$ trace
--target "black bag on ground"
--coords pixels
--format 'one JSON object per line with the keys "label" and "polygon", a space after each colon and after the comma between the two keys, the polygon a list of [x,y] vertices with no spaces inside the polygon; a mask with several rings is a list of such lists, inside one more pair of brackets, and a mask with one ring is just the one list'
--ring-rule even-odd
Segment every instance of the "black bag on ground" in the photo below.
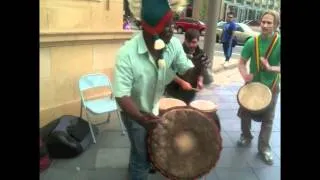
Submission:
{"label": "black bag on ground", "polygon": [[52,162],[50,158],[47,150],[46,147],[45,143],[44,143],[42,138],[41,137],[40,135],[40,141],[39,146],[40,144],[40,150],[39,148],[40,152],[40,173],[45,170],[49,168],[51,163]]}
{"label": "black bag on ground", "polygon": [[[78,117],[74,116],[67,115],[59,118],[56,126],[47,137],[47,148],[51,158],[72,158],[77,156],[83,152],[88,148],[92,141],[91,133],[88,122]],[[94,132],[98,132],[95,126],[93,126]]]}

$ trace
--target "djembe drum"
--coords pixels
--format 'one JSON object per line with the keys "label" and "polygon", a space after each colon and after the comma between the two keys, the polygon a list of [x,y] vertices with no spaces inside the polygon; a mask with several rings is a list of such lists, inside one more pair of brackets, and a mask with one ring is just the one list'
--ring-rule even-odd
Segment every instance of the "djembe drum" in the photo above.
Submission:
{"label": "djembe drum", "polygon": [[178,179],[193,180],[201,177],[210,172],[211,169],[214,168],[220,156],[222,145],[221,137],[217,126],[203,113],[197,109],[188,106],[184,107],[173,107],[162,113],[163,124],[159,124],[155,129],[149,131],[147,142],[148,151],[151,163],[161,174],[171,180]]}
{"label": "djembe drum", "polygon": [[253,118],[253,120],[260,122],[260,120],[259,116],[265,112],[267,110],[271,103],[272,99],[272,93],[270,89],[265,85],[261,83],[257,82],[251,82],[241,87],[238,92],[237,96],[237,100],[241,108],[249,113],[250,113]]}
{"label": "djembe drum", "polygon": [[199,110],[206,114],[210,119],[214,120],[214,121],[217,125],[219,129],[219,132],[221,129],[220,120],[217,114],[218,107],[217,104],[214,103],[210,101],[204,100],[195,100],[190,103],[190,106]]}
{"label": "djembe drum", "polygon": [[178,99],[172,98],[161,98],[159,101],[159,113],[160,115],[168,109],[175,107],[186,106],[188,105],[184,102]]}

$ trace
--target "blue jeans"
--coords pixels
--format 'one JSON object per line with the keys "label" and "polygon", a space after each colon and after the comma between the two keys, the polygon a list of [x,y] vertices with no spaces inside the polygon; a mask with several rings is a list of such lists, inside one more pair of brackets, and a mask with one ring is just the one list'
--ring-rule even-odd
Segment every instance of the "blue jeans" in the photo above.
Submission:
{"label": "blue jeans", "polygon": [[140,125],[134,120],[125,113],[122,113],[122,119],[127,130],[129,138],[131,145],[130,151],[129,168],[129,180],[147,180],[148,178],[149,171],[151,167],[151,165],[148,159],[147,146],[146,140],[147,136],[147,132],[145,128]]}
{"label": "blue jeans", "polygon": [[232,43],[227,42],[223,42],[223,46],[224,54],[226,59],[224,60],[229,61],[230,57],[231,59],[232,51]]}

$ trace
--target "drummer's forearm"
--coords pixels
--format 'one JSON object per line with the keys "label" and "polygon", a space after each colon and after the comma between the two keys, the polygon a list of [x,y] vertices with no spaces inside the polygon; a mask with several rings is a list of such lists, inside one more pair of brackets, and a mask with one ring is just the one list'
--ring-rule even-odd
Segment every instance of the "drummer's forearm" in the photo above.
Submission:
{"label": "drummer's forearm", "polygon": [[239,71],[243,78],[246,74],[248,74],[247,67],[246,69],[246,64],[244,60],[240,59],[238,66]]}
{"label": "drummer's forearm", "polygon": [[198,69],[194,67],[189,69],[182,75],[182,79],[186,81],[187,79],[187,82],[190,82],[191,79],[194,79],[194,77],[197,77],[202,74],[200,69]]}
{"label": "drummer's forearm", "polygon": [[127,113],[131,116],[136,120],[139,120],[143,118],[143,115],[137,107],[135,103],[134,102],[131,97],[127,96],[124,96],[120,98],[116,98],[117,101],[119,105],[122,109],[123,111]]}
{"label": "drummer's forearm", "polygon": [[185,81],[178,76],[177,75],[174,79],[175,82],[180,85]]}
{"label": "drummer's forearm", "polygon": [[277,73],[280,73],[281,71],[280,66],[270,66],[269,69],[269,71]]}

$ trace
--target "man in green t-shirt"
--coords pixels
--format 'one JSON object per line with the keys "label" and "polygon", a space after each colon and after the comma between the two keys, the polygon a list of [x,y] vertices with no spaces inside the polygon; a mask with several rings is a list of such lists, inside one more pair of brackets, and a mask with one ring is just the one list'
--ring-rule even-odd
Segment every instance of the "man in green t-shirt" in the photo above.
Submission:
{"label": "man in green t-shirt", "polygon": [[[275,108],[278,97],[279,91],[280,62],[280,35],[275,32],[279,24],[279,15],[273,11],[268,11],[262,15],[261,22],[261,33],[256,39],[252,38],[247,41],[244,46],[241,54],[241,58],[239,62],[239,70],[241,75],[246,83],[251,82],[259,82],[269,87],[273,93],[273,98],[269,109],[259,116],[254,116],[249,112],[239,107],[238,115],[241,119],[241,129],[242,133],[237,145],[246,146],[250,144],[253,137],[250,131],[251,127],[251,120],[254,119],[261,122],[261,128],[259,136],[258,145],[259,153],[264,161],[268,164],[273,164],[273,160],[271,152],[271,148],[269,142],[272,130],[273,121],[275,114]],[[250,59],[250,72],[247,71],[246,64]],[[257,54],[255,48],[257,44],[259,51]],[[270,46],[271,50],[268,50]]]}

